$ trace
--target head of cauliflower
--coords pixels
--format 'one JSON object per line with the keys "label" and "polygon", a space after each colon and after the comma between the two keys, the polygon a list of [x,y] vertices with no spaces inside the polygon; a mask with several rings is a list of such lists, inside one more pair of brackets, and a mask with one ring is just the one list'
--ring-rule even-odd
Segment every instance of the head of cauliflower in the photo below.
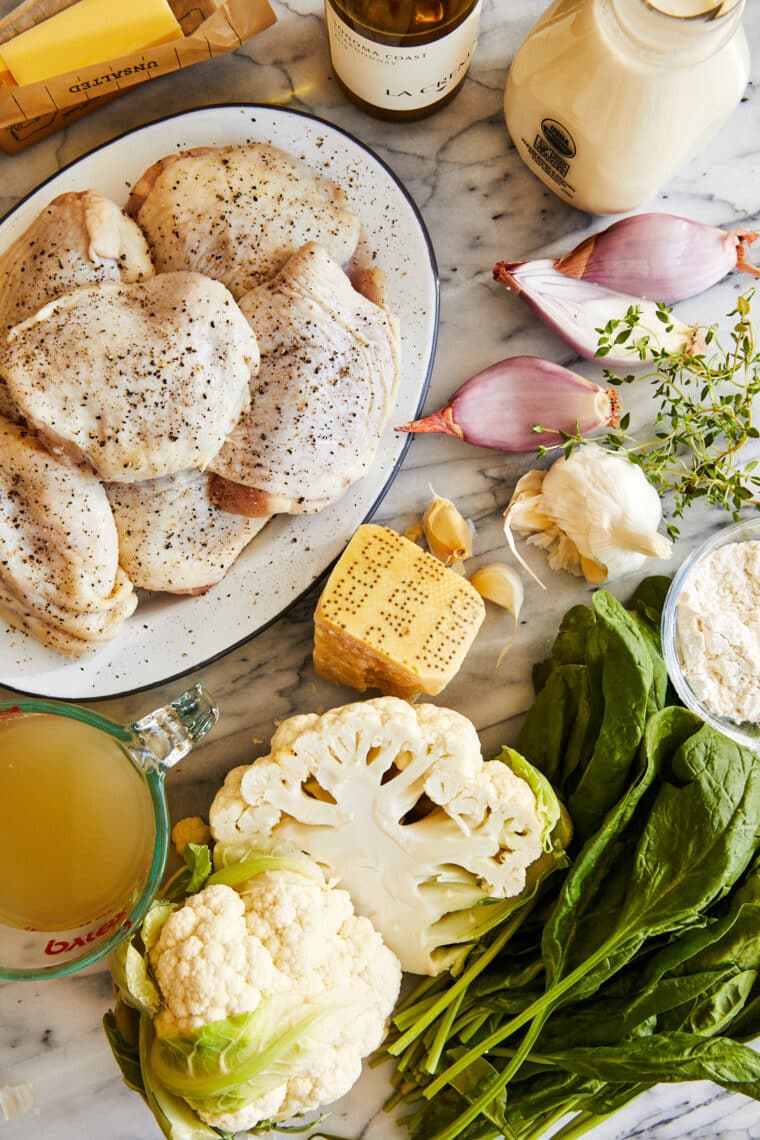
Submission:
{"label": "head of cauliflower", "polygon": [[286,1119],[334,1101],[346,1093],[360,1076],[362,1059],[380,1045],[400,987],[401,971],[397,960],[366,918],[357,916],[347,892],[329,887],[317,867],[303,872],[286,870],[267,871],[241,881],[237,888],[213,880],[169,914],[147,954],[162,999],[150,1055],[151,1077],[173,1096],[184,1098],[206,1124],[231,1133]]}

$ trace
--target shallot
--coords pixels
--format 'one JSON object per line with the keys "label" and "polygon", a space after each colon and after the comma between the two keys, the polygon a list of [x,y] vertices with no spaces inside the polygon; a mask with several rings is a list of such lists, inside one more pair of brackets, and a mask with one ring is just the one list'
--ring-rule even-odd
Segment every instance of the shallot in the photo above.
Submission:
{"label": "shallot", "polygon": [[635,314],[632,331],[625,340],[615,336],[605,352],[605,364],[614,367],[624,367],[652,360],[654,351],[663,350],[674,352],[694,350],[694,330],[670,315],[665,322],[659,305],[645,299],[572,277],[558,270],[551,259],[539,259],[534,261],[497,263],[493,272],[494,279],[519,296],[560,336],[584,358],[593,360],[597,356],[601,333],[608,323],[619,322],[623,325]]}
{"label": "shallot", "polygon": [[[398,431],[418,433],[445,433],[476,445],[508,452],[524,452],[535,450],[537,443],[551,447],[561,441],[561,432],[587,434],[606,426],[617,426],[619,419],[619,401],[613,389],[601,387],[556,363],[530,356],[519,356],[503,360],[476,374],[459,388],[444,407],[422,419],[397,427]],[[543,430],[539,441],[536,434],[538,424],[545,424],[550,430]]]}
{"label": "shallot", "polygon": [[760,277],[760,269],[747,261],[744,243],[750,244],[758,238],[758,232],[743,229],[727,232],[716,227],[666,213],[644,213],[619,220],[604,230],[587,238],[574,249],[554,262],[554,267],[566,275],[611,289],[670,304],[694,296],[715,284],[735,268]]}

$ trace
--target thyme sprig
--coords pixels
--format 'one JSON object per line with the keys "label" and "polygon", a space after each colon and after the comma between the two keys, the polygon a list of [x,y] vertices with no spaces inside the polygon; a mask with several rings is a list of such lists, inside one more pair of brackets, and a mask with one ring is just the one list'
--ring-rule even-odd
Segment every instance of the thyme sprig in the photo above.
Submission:
{"label": "thyme sprig", "polygon": [[[608,383],[615,386],[648,380],[655,381],[654,396],[658,402],[652,439],[640,440],[629,433],[630,413],[623,416],[618,427],[592,441],[615,452],[622,452],[639,467],[660,493],[672,493],[671,520],[667,527],[671,538],[678,538],[679,528],[673,520],[682,518],[687,507],[700,498],[725,510],[736,520],[744,507],[760,507],[760,473],[755,474],[759,461],[742,462],[741,449],[751,440],[760,438],[753,404],[760,391],[760,354],[751,317],[753,290],[741,295],[727,317],[735,319],[726,341],[722,341],[717,324],[696,330],[692,343],[677,351],[651,347],[653,333],[640,328],[638,307],[632,306],[622,320],[612,320],[600,329],[597,356],[604,357],[616,344],[631,343],[642,360],[651,355],[652,369],[644,374],[620,376],[608,369],[604,374]],[[579,443],[588,443],[577,429],[575,433],[561,432],[556,448],[538,447],[539,457],[560,447],[568,457]],[[672,309],[659,304],[656,317],[671,331]],[[552,430],[536,424],[537,432]]]}

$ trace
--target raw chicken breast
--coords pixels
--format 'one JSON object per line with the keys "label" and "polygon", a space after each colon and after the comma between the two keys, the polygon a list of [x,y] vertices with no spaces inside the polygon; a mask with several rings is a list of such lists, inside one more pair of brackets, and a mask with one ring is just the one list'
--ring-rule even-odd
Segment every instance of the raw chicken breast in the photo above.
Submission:
{"label": "raw chicken breast", "polygon": [[51,202],[20,237],[0,256],[0,334],[28,318],[49,301],[74,288],[103,281],[133,282],[153,276],[154,271],[145,239],[139,228],[115,203],[93,191],[63,193]]}
{"label": "raw chicken breast", "polygon": [[240,553],[267,522],[266,518],[251,519],[225,513],[211,501],[209,493],[210,474],[194,469],[158,479],[129,484],[108,484],[107,489],[119,536],[119,562],[135,586],[149,590],[198,594],[220,581]]}
{"label": "raw chicken breast", "polygon": [[239,303],[257,337],[261,354],[260,373],[251,383],[251,407],[208,468],[222,477],[214,483],[213,493],[220,506],[235,513],[254,515],[316,512],[336,501],[352,483],[363,476],[372,462],[398,387],[399,345],[396,321],[386,310],[355,291],[343,270],[318,243],[309,243],[293,256],[274,280],[249,292]]}
{"label": "raw chicken breast", "polygon": [[[144,236],[137,225],[112,201],[93,191],[64,193],[53,200],[28,228],[0,257],[0,344],[9,329],[32,315],[46,303],[74,288],[107,280],[133,282],[153,276],[154,271]],[[4,384],[0,379],[0,414],[17,422],[23,418]]]}
{"label": "raw chicken breast", "polygon": [[134,611],[137,600],[132,585],[118,564],[118,536],[105,490],[87,467],[70,464],[51,455],[31,431],[0,418],[0,617],[60,652],[75,658],[116,635],[123,621]]}
{"label": "raw chicken breast", "polygon": [[204,147],[165,157],[148,169],[135,185],[126,208],[145,231],[158,271],[191,269],[225,282],[236,298],[277,273],[289,256],[307,241],[319,241],[339,263],[348,262],[359,240],[360,220],[347,206],[343,190],[279,148],[262,142],[246,146]]}
{"label": "raw chicken breast", "polygon": [[7,346],[0,350],[0,374],[29,423],[43,433],[52,446],[79,458],[85,456],[103,480],[127,482],[157,477],[192,467],[204,467],[216,453],[248,404],[250,372],[258,367],[258,350],[253,333],[225,286],[195,273],[163,274],[137,284],[105,283],[67,293],[9,332]]}

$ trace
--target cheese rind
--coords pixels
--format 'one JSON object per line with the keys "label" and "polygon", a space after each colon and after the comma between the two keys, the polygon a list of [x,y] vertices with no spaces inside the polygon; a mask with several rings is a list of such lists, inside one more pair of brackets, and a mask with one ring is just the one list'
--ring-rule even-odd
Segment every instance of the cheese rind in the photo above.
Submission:
{"label": "cheese rind", "polygon": [[409,699],[422,692],[431,695],[439,693],[457,673],[485,616],[484,602],[470,583],[412,542],[389,528],[368,524],[359,527],[328,579],[315,611],[314,665],[318,674],[331,681],[363,691],[374,687],[386,694]]}
{"label": "cheese rind", "polygon": [[18,84],[30,84],[70,71],[105,62],[142,49],[182,37],[183,33],[167,0],[129,0],[129,4],[116,4],[106,0],[79,0],[72,5],[2,44],[4,65]]}

